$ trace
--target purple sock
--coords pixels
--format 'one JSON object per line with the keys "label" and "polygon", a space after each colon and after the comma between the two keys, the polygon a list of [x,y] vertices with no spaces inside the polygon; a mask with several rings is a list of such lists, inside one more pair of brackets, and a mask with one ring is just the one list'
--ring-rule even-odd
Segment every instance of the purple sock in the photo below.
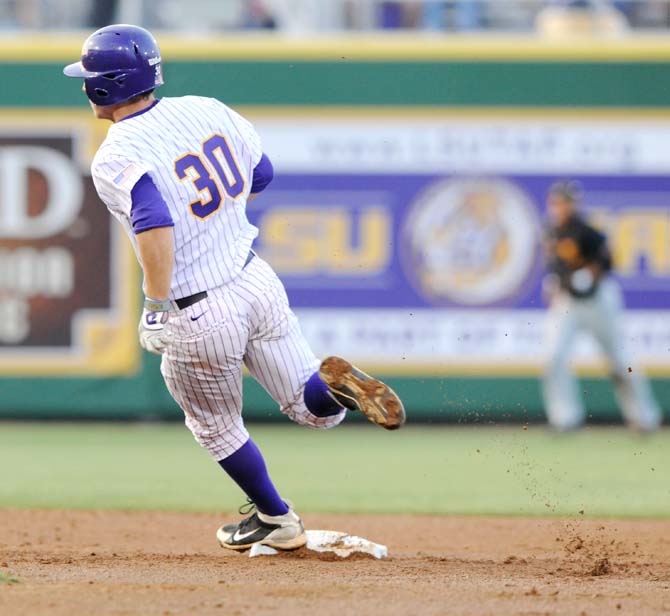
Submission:
{"label": "purple sock", "polygon": [[344,409],[339,403],[334,400],[330,394],[327,386],[320,377],[317,371],[306,382],[303,396],[306,406],[311,413],[319,417],[324,417],[336,415]]}
{"label": "purple sock", "polygon": [[282,515],[288,512],[288,507],[279,495],[269,476],[265,462],[260,451],[250,438],[242,447],[230,456],[217,462],[247,495],[256,506],[259,511],[265,514],[273,516]]}

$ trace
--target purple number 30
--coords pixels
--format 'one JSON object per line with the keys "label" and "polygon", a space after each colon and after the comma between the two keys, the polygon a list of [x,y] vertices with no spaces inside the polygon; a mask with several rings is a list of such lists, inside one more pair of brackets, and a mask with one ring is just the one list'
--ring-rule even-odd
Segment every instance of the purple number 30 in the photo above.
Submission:
{"label": "purple number 30", "polygon": [[232,199],[237,198],[245,189],[245,182],[226,137],[220,134],[216,133],[203,142],[202,154],[190,152],[175,160],[174,170],[180,181],[190,180],[200,197],[189,204],[190,209],[194,216],[201,219],[206,219],[217,211],[223,203],[223,193]]}

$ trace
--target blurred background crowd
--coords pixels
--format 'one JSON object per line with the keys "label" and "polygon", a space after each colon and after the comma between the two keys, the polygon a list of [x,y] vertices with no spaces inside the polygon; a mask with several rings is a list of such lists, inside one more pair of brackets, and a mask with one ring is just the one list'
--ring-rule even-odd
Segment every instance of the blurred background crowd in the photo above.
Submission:
{"label": "blurred background crowd", "polygon": [[140,23],[147,27],[192,32],[250,29],[273,30],[298,34],[320,31],[418,30],[453,32],[493,31],[497,32],[554,34],[568,32],[599,32],[616,33],[630,29],[641,30],[666,29],[670,27],[670,0],[320,0],[190,0],[185,12],[183,0],[0,0],[0,28],[6,32],[29,29],[63,30],[98,27],[113,22]]}

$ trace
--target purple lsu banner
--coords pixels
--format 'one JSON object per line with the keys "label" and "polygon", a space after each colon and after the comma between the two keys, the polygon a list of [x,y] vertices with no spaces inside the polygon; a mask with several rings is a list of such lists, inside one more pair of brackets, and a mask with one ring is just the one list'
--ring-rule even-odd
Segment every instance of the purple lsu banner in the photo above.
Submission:
{"label": "purple lsu banner", "polygon": [[[279,272],[305,332],[318,353],[337,353],[398,373],[536,373],[544,352],[545,307],[540,293],[544,269],[542,244],[546,192],[557,175],[407,175],[282,173],[267,192],[249,205],[249,217],[259,228],[258,250]],[[569,176],[584,186],[583,213],[608,236],[626,305],[625,336],[633,357],[657,373],[666,373],[670,331],[667,308],[670,303],[670,178],[663,176],[623,175]],[[576,357],[582,368],[599,368],[598,349],[587,337],[576,346]]]}

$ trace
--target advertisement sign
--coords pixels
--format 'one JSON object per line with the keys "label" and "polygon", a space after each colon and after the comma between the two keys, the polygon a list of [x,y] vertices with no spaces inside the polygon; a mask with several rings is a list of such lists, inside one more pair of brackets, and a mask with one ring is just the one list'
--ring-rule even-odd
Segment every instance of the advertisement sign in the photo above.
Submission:
{"label": "advertisement sign", "polygon": [[[584,185],[583,213],[608,236],[627,307],[623,334],[633,364],[640,363],[655,374],[670,373],[667,351],[670,340],[670,181],[670,156],[662,157],[670,142],[670,123],[648,124],[622,120],[616,124],[579,126],[579,121],[463,118],[391,119],[383,117],[363,123],[339,118],[332,122],[313,120],[301,123],[293,140],[287,140],[285,121],[256,122],[277,168],[273,189],[249,205],[250,217],[260,227],[258,250],[280,273],[307,336],[318,354],[340,354],[387,372],[434,374],[538,374],[545,358],[546,307],[541,292],[544,264],[542,241],[547,190],[555,179],[573,178]],[[586,337],[574,349],[579,366],[587,371],[602,370],[598,348]]]}
{"label": "advertisement sign", "polygon": [[139,356],[134,333],[137,296],[137,274],[126,241],[119,237],[120,231],[98,199],[89,172],[90,156],[100,136],[88,121],[76,115],[68,115],[60,120],[54,117],[4,112],[0,115],[0,374],[5,375],[109,375],[128,374],[136,369]]}
{"label": "advertisement sign", "polygon": [[[542,241],[547,189],[556,178],[578,179],[584,186],[586,215],[608,235],[627,308],[623,334],[632,359],[656,375],[670,375],[667,353],[670,341],[670,119],[607,117],[459,112],[324,112],[296,115],[242,109],[254,122],[277,171],[271,188],[249,205],[249,217],[261,229],[256,248],[279,272],[308,339],[318,354],[339,354],[386,373],[438,375],[538,375],[545,359],[546,308],[540,293],[544,271]],[[125,237],[94,193],[88,165],[107,127],[84,112],[4,112],[0,116],[0,372],[4,375],[104,376],[133,373],[141,357],[135,331],[139,288],[136,263]],[[580,367],[588,371],[603,369],[595,343],[584,338],[574,349]]]}

